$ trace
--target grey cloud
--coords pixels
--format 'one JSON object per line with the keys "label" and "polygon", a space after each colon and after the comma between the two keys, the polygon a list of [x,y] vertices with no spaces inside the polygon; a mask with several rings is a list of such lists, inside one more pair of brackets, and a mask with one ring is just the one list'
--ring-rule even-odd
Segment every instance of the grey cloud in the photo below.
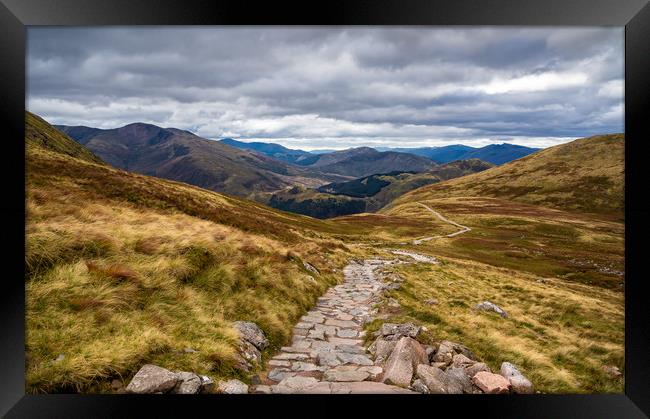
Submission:
{"label": "grey cloud", "polygon": [[546,145],[592,134],[623,131],[623,96],[617,94],[623,74],[623,31],[619,28],[562,28],[482,27],[478,28],[376,27],[305,27],[283,28],[255,27],[110,27],[102,28],[29,28],[28,33],[28,108],[54,123],[110,127],[140,121],[193,130],[212,139],[227,135],[247,139],[273,139],[286,145],[299,144],[305,148],[342,148],[361,145],[439,144],[456,142],[481,143],[509,138],[523,144]]}

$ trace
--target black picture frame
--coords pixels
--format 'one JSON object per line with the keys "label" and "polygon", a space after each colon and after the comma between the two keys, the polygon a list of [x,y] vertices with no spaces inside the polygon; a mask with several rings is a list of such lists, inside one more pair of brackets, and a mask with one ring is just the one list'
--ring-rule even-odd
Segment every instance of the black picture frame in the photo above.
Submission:
{"label": "black picture frame", "polygon": [[[4,137],[0,170],[4,193],[0,205],[5,241],[2,267],[10,268],[3,278],[1,297],[2,340],[0,362],[0,414],[10,417],[131,417],[140,409],[147,417],[190,416],[198,408],[211,415],[226,414],[226,407],[250,416],[252,408],[266,414],[287,416],[299,405],[296,414],[335,413],[335,407],[346,413],[358,408],[365,416],[394,406],[405,415],[422,414],[442,414],[444,407],[460,418],[471,413],[497,417],[591,418],[610,417],[633,418],[650,416],[650,318],[644,282],[644,237],[648,232],[650,208],[645,177],[647,171],[644,141],[650,141],[648,126],[650,118],[650,6],[647,0],[512,0],[490,1],[457,0],[453,1],[423,0],[342,0],[314,3],[265,2],[255,5],[241,1],[99,0],[0,0],[0,82],[2,94],[0,101]],[[24,236],[25,206],[24,166],[25,52],[26,27],[33,25],[181,25],[271,24],[282,25],[563,25],[625,26],[625,73],[626,81],[625,110],[626,257],[625,310],[625,393],[606,395],[453,396],[440,396],[390,400],[383,396],[342,396],[332,400],[321,400],[321,396],[300,397],[280,396],[198,396],[58,395],[25,395],[25,349]]]}

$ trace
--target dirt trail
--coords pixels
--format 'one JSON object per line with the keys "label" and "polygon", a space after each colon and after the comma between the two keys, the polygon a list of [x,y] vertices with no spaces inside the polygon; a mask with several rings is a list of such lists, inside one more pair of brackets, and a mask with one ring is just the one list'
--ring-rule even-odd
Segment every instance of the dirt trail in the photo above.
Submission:
{"label": "dirt trail", "polygon": [[432,213],[442,221],[460,228],[460,230],[446,235],[431,236],[420,239],[413,240],[412,244],[418,245],[424,242],[429,241],[436,238],[441,238],[445,237],[449,238],[471,231],[471,228],[464,226],[446,218],[436,211],[432,209],[426,205],[420,202],[417,203]]}

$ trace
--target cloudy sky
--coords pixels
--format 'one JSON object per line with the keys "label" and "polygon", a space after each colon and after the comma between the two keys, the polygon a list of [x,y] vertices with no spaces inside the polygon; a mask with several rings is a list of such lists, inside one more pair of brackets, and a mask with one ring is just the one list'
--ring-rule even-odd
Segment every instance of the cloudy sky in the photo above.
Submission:
{"label": "cloudy sky", "polygon": [[207,138],[233,137],[248,141],[269,141],[301,149],[340,149],[356,146],[435,146],[459,143],[475,146],[504,142],[543,147],[594,134],[623,132],[624,28],[529,28],[483,27],[479,28],[391,27],[263,27],[35,28],[28,29],[27,86],[27,108],[52,123],[112,128],[139,121],[189,130]]}

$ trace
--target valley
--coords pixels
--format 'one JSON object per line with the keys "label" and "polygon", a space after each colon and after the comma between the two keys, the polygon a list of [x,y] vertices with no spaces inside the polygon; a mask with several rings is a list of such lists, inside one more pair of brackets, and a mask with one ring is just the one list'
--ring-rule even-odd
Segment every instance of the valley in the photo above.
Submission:
{"label": "valley", "polygon": [[[612,377],[604,367],[624,369],[624,225],[623,202],[624,136],[598,136],[551,147],[498,166],[477,159],[442,163],[403,152],[355,149],[312,157],[276,149],[285,160],[194,136],[190,133],[139,124],[114,130],[71,127],[54,128],[38,116],[26,113],[27,176],[26,274],[27,312],[27,393],[95,392],[108,393],[122,390],[144,364],[154,364],[171,370],[192,371],[216,380],[239,379],[254,388],[253,377],[268,379],[269,362],[295,341],[295,327],[310,310],[362,308],[370,316],[352,328],[359,340],[350,351],[364,351],[384,323],[413,323],[426,328],[421,341],[436,348],[446,338],[466,345],[494,372],[505,360],[516,363],[541,393],[622,392],[623,377]],[[254,364],[242,354],[236,321],[255,322],[269,340]],[[322,219],[284,211],[248,199],[267,200],[278,193],[324,212]],[[399,285],[374,295],[376,283],[364,276],[370,260],[410,262],[386,264],[384,276],[398,279]],[[481,301],[493,302],[508,312],[508,317],[472,310]],[[342,216],[338,208],[329,212],[326,199],[335,199],[357,211]],[[370,373],[355,386],[378,387]],[[359,301],[340,304],[339,296],[351,292]],[[349,288],[356,277],[363,292]],[[295,164],[302,158],[313,159],[311,164]]]}

